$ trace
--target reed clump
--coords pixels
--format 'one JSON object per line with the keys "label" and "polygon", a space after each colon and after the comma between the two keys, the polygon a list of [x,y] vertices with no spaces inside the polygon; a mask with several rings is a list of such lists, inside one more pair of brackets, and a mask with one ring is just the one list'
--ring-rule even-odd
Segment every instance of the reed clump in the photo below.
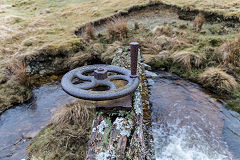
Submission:
{"label": "reed clump", "polygon": [[196,32],[200,32],[205,21],[204,15],[200,12],[195,18],[193,22],[193,30]]}
{"label": "reed clump", "polygon": [[34,139],[28,147],[29,151],[29,157],[35,157],[45,159],[72,160],[73,159],[84,159],[85,155],[86,155],[87,145],[89,138],[91,130],[92,122],[95,116],[94,105],[93,103],[86,101],[77,100],[77,101],[67,105],[59,109],[53,117],[50,124],[42,130],[38,136]]}
{"label": "reed clump", "polygon": [[199,80],[200,82],[204,87],[211,88],[217,91],[221,94],[226,93],[230,93],[237,89],[238,88],[238,84],[233,76],[230,75],[223,71],[223,70],[219,68],[215,68],[211,67],[213,68],[209,68],[201,74],[200,73]]}
{"label": "reed clump", "polygon": [[199,67],[201,65],[203,58],[202,56],[201,56],[197,53],[189,51],[181,51],[173,53],[171,57],[173,58],[173,62],[176,63],[180,64],[188,68],[189,71],[191,71],[192,66]]}
{"label": "reed clump", "polygon": [[88,23],[85,28],[85,33],[86,31],[87,38],[94,39],[95,35],[94,34],[94,28],[93,24],[89,23]]}
{"label": "reed clump", "polygon": [[30,86],[30,76],[28,72],[27,71],[27,63],[22,60],[16,60],[18,59],[11,61],[7,64],[9,70],[10,76],[11,79],[22,85],[29,86]]}
{"label": "reed clump", "polygon": [[106,26],[107,30],[108,36],[110,39],[115,39],[120,38],[122,39],[127,38],[127,37],[129,30],[127,23],[127,21],[125,19],[121,18],[117,18],[113,19],[109,22],[108,22]]}

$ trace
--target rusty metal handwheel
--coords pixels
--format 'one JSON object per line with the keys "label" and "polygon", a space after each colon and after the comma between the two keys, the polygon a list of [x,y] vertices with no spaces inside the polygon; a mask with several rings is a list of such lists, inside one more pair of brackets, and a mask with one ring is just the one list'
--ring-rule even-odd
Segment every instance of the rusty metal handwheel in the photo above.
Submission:
{"label": "rusty metal handwheel", "polygon": [[[73,96],[81,99],[98,101],[105,100],[109,100],[119,98],[130,94],[131,93],[135,91],[139,84],[139,79],[140,78],[131,76],[131,74],[130,70],[121,67],[110,65],[92,65],[88,66],[84,66],[70,71],[63,76],[61,83],[63,90],[69,94]],[[128,83],[124,86],[119,88],[118,89],[112,81],[114,80],[123,80],[127,82]],[[99,86],[107,86],[109,90],[101,91],[94,91],[94,87],[95,88]],[[78,84],[74,84],[74,82],[75,78],[76,79],[84,82]],[[114,73],[114,75],[107,75],[107,72]],[[94,74],[89,74],[89,73],[93,73]]]}

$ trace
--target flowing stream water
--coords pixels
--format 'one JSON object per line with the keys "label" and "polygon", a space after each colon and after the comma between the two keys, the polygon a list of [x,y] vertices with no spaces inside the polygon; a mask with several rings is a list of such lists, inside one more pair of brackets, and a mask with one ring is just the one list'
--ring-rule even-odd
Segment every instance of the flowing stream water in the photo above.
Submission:
{"label": "flowing stream water", "polygon": [[36,136],[41,129],[46,126],[51,118],[52,114],[57,108],[69,103],[73,101],[74,98],[66,94],[61,88],[59,83],[52,84],[47,84],[33,90],[34,94],[34,98],[30,103],[17,106],[14,108],[8,110],[1,115],[0,116],[0,160],[16,160],[27,159],[26,145],[30,143],[30,138]]}
{"label": "flowing stream water", "polygon": [[207,92],[202,89],[197,85],[188,81],[182,79],[177,76],[165,73],[166,72],[157,72],[158,78],[154,79],[151,88],[152,117],[152,122],[155,154],[157,160],[219,160],[240,159],[240,115],[236,112],[225,109],[223,104],[210,96]]}
{"label": "flowing stream water", "polygon": [[[157,72],[158,78],[154,79],[151,89],[152,115],[152,122],[155,154],[157,160],[219,160],[240,159],[240,115],[235,112],[224,108],[224,104],[211,97],[208,93],[195,84],[170,74],[163,72]],[[18,160],[27,158],[26,151],[26,147],[30,140],[28,137],[34,137],[43,127],[47,125],[53,113],[57,108],[75,100],[62,91],[59,83],[44,85],[39,88],[34,89],[34,98],[30,103],[26,104],[20,105],[5,112],[0,116],[0,160]]]}
{"label": "flowing stream water", "polygon": [[[235,112],[224,108],[224,104],[213,98],[205,91],[195,84],[180,78],[174,75],[168,74],[164,72],[157,72],[158,78],[154,79],[154,83],[151,88],[152,116],[152,122],[155,154],[157,160],[227,160],[229,159],[240,160],[240,115]],[[35,136],[40,130],[48,124],[53,112],[57,108],[73,101],[75,99],[62,91],[59,83],[49,84],[33,90],[34,94],[34,99],[29,103],[17,106],[4,112],[0,117],[0,160],[18,160],[27,158],[26,151],[26,146],[30,143],[30,138]],[[151,30],[156,25],[166,22],[187,22],[178,19],[178,15],[170,9],[169,10],[159,7],[159,9],[150,10],[146,11],[142,11],[137,14],[133,12],[128,17],[128,22],[132,25],[136,22],[147,24]],[[105,31],[105,26],[99,26],[96,32],[101,32]]]}

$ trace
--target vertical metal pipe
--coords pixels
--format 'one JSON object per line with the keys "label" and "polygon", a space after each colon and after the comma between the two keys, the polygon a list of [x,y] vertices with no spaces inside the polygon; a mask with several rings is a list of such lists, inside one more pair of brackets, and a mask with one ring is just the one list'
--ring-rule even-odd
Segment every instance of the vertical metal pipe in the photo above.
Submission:
{"label": "vertical metal pipe", "polygon": [[131,42],[130,45],[131,61],[131,76],[129,76],[133,78],[137,77],[137,69],[138,59],[138,55],[139,43],[137,42]]}

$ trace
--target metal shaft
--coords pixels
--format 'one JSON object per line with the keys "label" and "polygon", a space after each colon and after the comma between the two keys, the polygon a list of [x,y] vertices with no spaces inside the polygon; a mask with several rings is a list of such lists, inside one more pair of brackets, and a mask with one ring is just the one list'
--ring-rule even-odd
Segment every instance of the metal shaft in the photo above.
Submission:
{"label": "metal shaft", "polygon": [[98,80],[102,80],[107,79],[107,70],[106,70],[102,68],[97,68],[99,69],[94,70],[94,78]]}
{"label": "metal shaft", "polygon": [[132,78],[137,77],[137,69],[138,59],[138,55],[139,43],[137,42],[131,42],[130,45],[131,61],[131,76]]}

